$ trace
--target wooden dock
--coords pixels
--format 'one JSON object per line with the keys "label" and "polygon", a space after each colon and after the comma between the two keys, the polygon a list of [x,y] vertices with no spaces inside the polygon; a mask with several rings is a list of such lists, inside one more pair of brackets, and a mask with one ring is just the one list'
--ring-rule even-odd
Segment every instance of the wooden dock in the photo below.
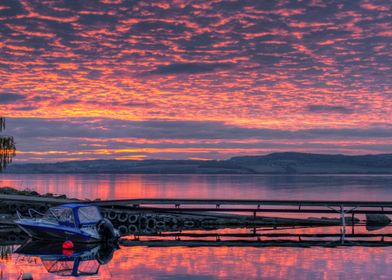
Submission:
{"label": "wooden dock", "polygon": [[[121,241],[127,246],[336,246],[350,246],[354,243],[344,243],[354,236],[356,226],[365,226],[368,233],[382,229],[391,224],[391,220],[387,215],[392,214],[392,201],[365,201],[303,200],[252,200],[230,199],[130,199],[108,200],[84,200],[18,195],[0,195],[0,224],[8,227],[13,224],[16,211],[26,213],[30,207],[42,212],[49,207],[67,203],[79,203],[92,204],[100,206],[104,217],[108,218],[119,231],[122,236],[132,235],[137,236],[158,236],[162,238],[174,237],[175,240],[152,241],[130,240]],[[301,227],[317,227],[336,226],[340,232],[336,235],[310,234],[302,234],[297,241],[289,240],[258,240],[258,238],[292,238],[293,236],[285,233],[279,234],[258,233],[259,228],[270,228]],[[392,246],[392,235],[384,230],[383,235],[364,234],[355,236],[360,238],[356,244],[366,246]],[[208,233],[196,233],[201,230],[209,231],[223,228],[250,228],[254,231],[250,233],[232,233],[215,235]],[[222,238],[250,238],[250,241],[236,240],[226,240],[218,241]],[[217,238],[217,243],[199,238]],[[379,241],[372,241],[366,239],[379,237]],[[322,240],[328,237],[333,239],[328,242]],[[351,234],[345,231],[351,228]],[[319,214],[327,214],[325,218]],[[179,240],[183,238],[192,240]],[[8,242],[14,242],[14,238]],[[19,235],[9,235],[13,237]]]}
{"label": "wooden dock", "polygon": [[[330,214],[338,215],[342,234],[346,234],[346,226],[359,222],[355,215],[363,214],[366,215],[366,223],[369,229],[374,225],[382,225],[377,229],[389,225],[391,221],[387,215],[392,213],[392,201],[344,201],[322,200],[249,200],[227,199],[124,199],[120,200],[108,200],[91,202],[104,207],[108,207],[114,209],[132,210],[141,212],[164,213],[185,215],[194,214],[200,214],[205,215],[231,213],[234,219],[243,220],[239,214],[253,216],[255,223],[258,217],[257,213],[280,213],[284,214],[293,213],[298,214],[300,218],[305,214]],[[305,219],[281,218],[272,221],[273,224],[291,224],[309,222]],[[316,224],[331,223],[327,218],[322,217],[320,218],[313,218],[311,222]],[[229,218],[222,218],[226,224],[230,223]],[[219,224],[218,219],[211,222]],[[248,219],[246,222],[250,223]]]}
{"label": "wooden dock", "polygon": [[341,201],[331,200],[254,200],[232,199],[157,199],[153,198],[149,199],[128,199],[106,200],[93,200],[61,199],[57,198],[14,195],[0,195],[0,203],[4,203],[30,206],[36,204],[44,204],[50,206],[67,203],[89,203],[108,208],[114,208],[143,211],[187,213],[194,212],[238,212],[236,213],[244,212],[251,213],[255,216],[258,213],[314,213],[332,214],[336,213],[343,214],[392,214],[392,201],[349,201],[345,200]]}
{"label": "wooden dock", "polygon": [[[26,208],[39,205],[42,209],[53,206],[66,203],[79,203],[94,204],[100,206],[106,213],[116,211],[113,216],[119,216],[122,212],[129,216],[131,212],[144,213],[164,214],[177,215],[192,215],[201,217],[214,215],[218,218],[227,219],[231,217],[233,219],[240,219],[245,216],[257,218],[259,213],[280,213],[285,214],[289,213],[296,214],[301,218],[301,214],[332,214],[339,215],[340,222],[344,229],[347,224],[347,219],[351,218],[353,224],[356,216],[354,215],[365,214],[368,219],[374,217],[373,222],[377,223],[377,219],[382,223],[389,224],[390,220],[386,215],[392,214],[392,201],[350,201],[344,200],[340,201],[332,200],[255,200],[233,199],[164,199],[158,198],[140,199],[90,200],[65,199],[61,198],[43,197],[16,195],[0,195],[0,206],[5,211],[13,212],[26,210]],[[127,217],[121,214],[121,218],[125,221]]]}
{"label": "wooden dock", "polygon": [[272,206],[324,206],[337,207],[341,206],[350,207],[387,207],[392,208],[392,201],[349,201],[345,200],[341,201],[331,200],[256,200],[234,199],[162,199],[150,198],[148,199],[125,199],[94,201],[93,202],[102,206],[115,205],[131,205],[135,206],[148,205],[173,205],[177,207],[188,205],[214,205],[218,206],[225,205],[231,205]]}
{"label": "wooden dock", "polygon": [[122,200],[110,200],[89,202],[105,207],[128,207],[144,211],[151,211],[166,212],[168,211],[180,213],[201,212],[241,212],[252,213],[255,217],[257,213],[302,213],[349,214],[353,215],[358,214],[392,214],[392,201],[345,201],[323,200],[250,200],[228,199],[124,199]]}

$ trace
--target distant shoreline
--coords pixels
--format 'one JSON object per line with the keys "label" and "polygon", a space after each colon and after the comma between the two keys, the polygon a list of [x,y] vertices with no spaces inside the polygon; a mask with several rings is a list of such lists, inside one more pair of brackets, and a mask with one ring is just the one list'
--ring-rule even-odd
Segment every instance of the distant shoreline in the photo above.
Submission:
{"label": "distant shoreline", "polygon": [[329,176],[327,175],[334,176],[392,176],[392,173],[251,173],[253,174],[245,173],[108,173],[78,172],[80,173],[74,172],[61,173],[59,172],[33,173],[11,172],[4,172],[0,174],[0,179],[4,175],[174,175],[178,176],[201,175],[208,175],[215,176],[213,175],[226,176],[224,175],[231,176],[242,176],[246,175],[253,176],[311,176]]}
{"label": "distant shoreline", "polygon": [[315,154],[285,152],[287,153],[277,153],[261,156],[252,156],[236,157],[226,160],[143,160],[139,161],[135,160],[98,160],[74,161],[51,163],[40,163],[12,164],[5,170],[4,174],[157,174],[190,175],[198,174],[211,175],[215,174],[220,175],[243,175],[247,174],[252,175],[387,175],[392,174],[392,154],[364,155],[355,156]]}

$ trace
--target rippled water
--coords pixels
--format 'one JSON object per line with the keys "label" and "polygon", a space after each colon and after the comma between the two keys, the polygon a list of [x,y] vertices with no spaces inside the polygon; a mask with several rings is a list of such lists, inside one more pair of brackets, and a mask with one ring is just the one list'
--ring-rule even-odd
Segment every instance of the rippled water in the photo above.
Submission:
{"label": "rippled water", "polygon": [[[154,247],[136,246],[121,248],[115,252],[112,261],[99,267],[99,273],[90,279],[392,279],[392,247],[345,247],[331,248],[319,247],[303,248],[281,247],[180,247]],[[34,189],[41,193],[51,192],[81,198],[100,199],[158,197],[177,198],[238,198],[261,199],[334,199],[357,200],[392,200],[392,176],[284,176],[176,175],[11,175],[2,174],[0,178],[0,185],[15,187],[19,189]],[[27,258],[17,254],[4,254],[0,262],[0,279],[16,279],[21,272],[31,271],[36,279],[63,279],[47,272],[39,257]]]}
{"label": "rippled water", "polygon": [[42,193],[66,194],[71,197],[95,199],[142,198],[232,198],[255,199],[336,199],[359,200],[392,200],[392,176],[368,176],[328,175],[310,176],[306,175],[296,176],[233,175],[125,175],[91,174],[65,175],[57,174],[21,175],[1,174],[0,179],[0,185],[14,187],[20,189],[32,189]]}

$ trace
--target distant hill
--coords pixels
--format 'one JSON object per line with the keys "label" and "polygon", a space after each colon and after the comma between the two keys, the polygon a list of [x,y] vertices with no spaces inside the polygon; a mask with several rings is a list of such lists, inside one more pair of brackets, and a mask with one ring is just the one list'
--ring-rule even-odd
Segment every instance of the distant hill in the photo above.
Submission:
{"label": "distant hill", "polygon": [[283,152],[285,153],[276,153],[260,156],[248,156],[234,157],[230,159],[217,161],[213,160],[208,161],[196,160],[103,160],[74,161],[51,163],[14,164],[8,167],[5,173],[119,173],[142,174],[392,174],[392,154],[366,155],[353,156],[341,155],[310,154],[306,153]]}

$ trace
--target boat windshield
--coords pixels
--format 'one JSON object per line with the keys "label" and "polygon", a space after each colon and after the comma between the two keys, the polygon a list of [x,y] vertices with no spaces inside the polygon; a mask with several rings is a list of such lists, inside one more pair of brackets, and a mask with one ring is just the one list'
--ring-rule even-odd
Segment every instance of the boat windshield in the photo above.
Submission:
{"label": "boat windshield", "polygon": [[72,209],[68,208],[58,207],[50,208],[44,217],[49,220],[53,220],[52,219],[56,220],[61,223],[72,225],[74,225],[75,221],[74,222],[74,217]]}
{"label": "boat windshield", "polygon": [[101,220],[101,215],[97,207],[95,206],[89,206],[85,207],[81,207],[78,209],[78,213],[80,224],[96,223]]}

